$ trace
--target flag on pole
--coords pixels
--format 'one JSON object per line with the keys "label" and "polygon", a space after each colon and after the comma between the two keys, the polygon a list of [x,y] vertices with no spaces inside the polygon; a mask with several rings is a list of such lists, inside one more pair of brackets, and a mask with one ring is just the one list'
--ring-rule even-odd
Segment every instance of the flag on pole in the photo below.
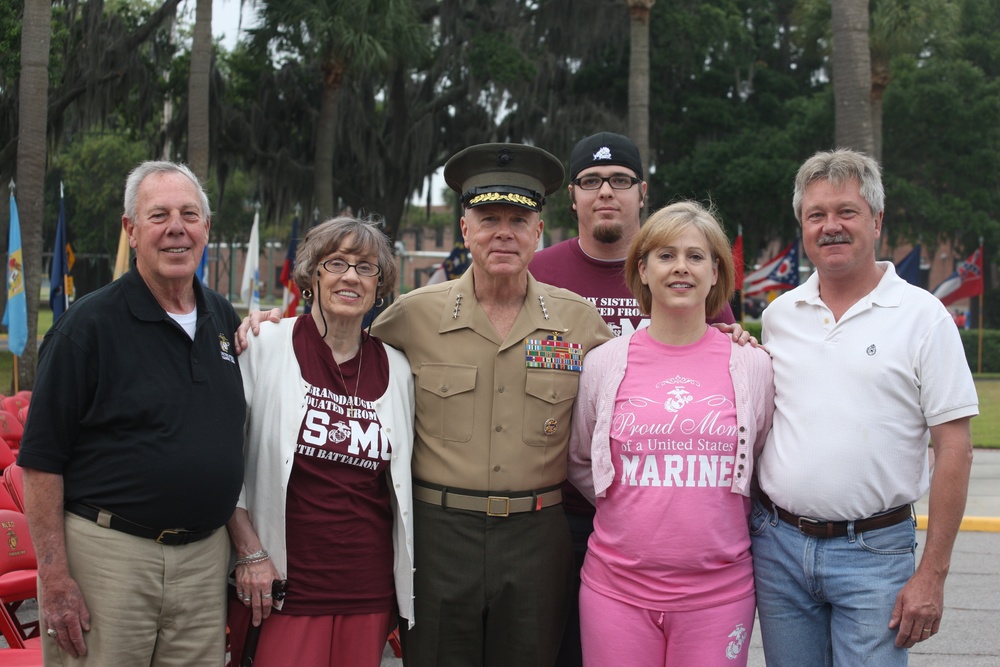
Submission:
{"label": "flag on pole", "polygon": [[760,268],[745,276],[743,288],[744,297],[774,290],[784,290],[796,287],[799,282],[799,265],[798,242],[796,239],[775,257]]}
{"label": "flag on pole", "polygon": [[129,265],[130,247],[128,237],[123,226],[120,234],[115,264],[113,274],[113,279],[118,279],[129,270]]}
{"label": "flag on pole", "polygon": [[248,310],[260,310],[259,278],[259,205],[258,203],[249,240],[243,275],[241,291],[241,297],[248,306]]}
{"label": "flag on pole", "polygon": [[280,275],[280,280],[283,286],[283,317],[291,317],[295,316],[300,300],[300,294],[299,289],[293,278],[293,273],[297,248],[297,232],[299,221],[297,212],[292,223],[292,229],[287,251]]}
{"label": "flag on pole", "polygon": [[933,294],[941,300],[943,305],[947,306],[961,299],[976,296],[983,293],[982,259],[982,244],[966,260],[959,264],[954,273],[947,278],[933,290]]}
{"label": "flag on pole", "polygon": [[60,182],[60,194],[59,211],[50,274],[50,304],[53,314],[53,324],[63,314],[68,307],[68,295],[67,278],[69,271],[67,250],[68,249],[65,214],[64,189]]}
{"label": "flag on pole", "polygon": [[202,257],[196,270],[196,276],[203,286],[208,286],[208,278],[207,274],[208,262],[208,246],[206,245]]}
{"label": "flag on pole", "polygon": [[28,327],[22,256],[22,250],[18,211],[13,191],[10,197],[10,220],[7,271],[6,270],[8,300],[1,323],[8,328],[9,350],[18,357],[22,356],[28,337]]}
{"label": "flag on pole", "polygon": [[920,244],[916,244],[910,253],[908,254],[895,265],[895,269],[898,276],[914,286],[921,287],[920,274],[921,248]]}
{"label": "flag on pole", "polygon": [[735,291],[742,291],[744,283],[744,253],[743,248],[742,225],[738,225],[738,233],[732,248],[732,252],[735,272]]}

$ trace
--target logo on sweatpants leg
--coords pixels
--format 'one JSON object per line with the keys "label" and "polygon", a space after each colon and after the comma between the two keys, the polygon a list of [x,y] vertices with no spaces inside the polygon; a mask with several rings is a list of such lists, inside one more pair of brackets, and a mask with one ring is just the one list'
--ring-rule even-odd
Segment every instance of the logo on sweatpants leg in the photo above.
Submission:
{"label": "logo on sweatpants leg", "polygon": [[742,650],[748,634],[742,623],[737,625],[733,632],[728,635],[732,640],[728,645],[726,651],[727,658],[732,660],[737,658]]}

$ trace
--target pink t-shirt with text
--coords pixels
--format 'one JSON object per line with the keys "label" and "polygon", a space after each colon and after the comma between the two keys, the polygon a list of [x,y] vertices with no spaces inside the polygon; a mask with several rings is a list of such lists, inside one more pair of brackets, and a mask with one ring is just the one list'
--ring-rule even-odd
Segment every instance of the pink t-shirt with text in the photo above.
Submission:
{"label": "pink t-shirt with text", "polygon": [[629,345],[627,371],[616,396],[610,443],[616,476],[604,498],[597,498],[595,522],[581,578],[596,591],[629,604],[666,611],[700,609],[736,601],[754,593],[748,524],[750,500],[731,491],[737,439],[735,396],[729,368],[731,344],[727,335],[710,326],[699,342],[685,346],[667,346],[652,339],[645,328],[635,334]]}

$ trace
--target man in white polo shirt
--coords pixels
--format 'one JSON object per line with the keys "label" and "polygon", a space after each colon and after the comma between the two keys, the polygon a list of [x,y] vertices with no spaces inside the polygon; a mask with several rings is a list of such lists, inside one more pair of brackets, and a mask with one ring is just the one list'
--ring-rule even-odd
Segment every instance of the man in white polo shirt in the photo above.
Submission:
{"label": "man in white polo shirt", "polygon": [[[799,168],[792,205],[802,228],[803,248],[818,270],[803,285],[779,297],[763,313],[763,341],[773,356],[776,398],[773,427],[757,466],[761,491],[750,520],[758,609],[766,662],[771,667],[814,665],[907,665],[907,649],[937,633],[943,609],[943,591],[954,542],[964,511],[972,458],[970,418],[978,413],[978,398],[956,326],[938,298],[899,279],[890,262],[876,262],[874,248],[882,229],[884,193],[878,162],[859,152],[840,150],[815,155]],[[925,549],[918,567],[915,563],[915,528],[911,507],[930,487],[930,514]],[[928,481],[928,440],[933,444],[936,469]]]}

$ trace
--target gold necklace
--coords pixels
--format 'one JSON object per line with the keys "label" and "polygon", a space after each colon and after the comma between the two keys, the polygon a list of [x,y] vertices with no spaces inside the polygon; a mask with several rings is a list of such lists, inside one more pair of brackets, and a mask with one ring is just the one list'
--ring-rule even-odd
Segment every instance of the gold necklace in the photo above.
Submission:
{"label": "gold necklace", "polygon": [[[357,371],[357,375],[355,391],[353,395],[354,401],[352,401],[352,408],[357,406],[353,404],[358,400],[358,392],[363,360],[363,338],[359,347],[359,365]],[[349,390],[339,364],[336,359],[331,350],[331,355],[338,370],[338,374],[340,375],[345,392]]]}

